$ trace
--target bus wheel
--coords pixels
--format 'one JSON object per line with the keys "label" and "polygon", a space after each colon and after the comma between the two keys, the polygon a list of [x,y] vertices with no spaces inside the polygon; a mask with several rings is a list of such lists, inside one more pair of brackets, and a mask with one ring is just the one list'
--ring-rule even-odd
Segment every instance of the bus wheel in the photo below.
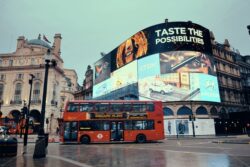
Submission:
{"label": "bus wheel", "polygon": [[86,135],[85,135],[81,137],[81,143],[84,144],[89,144],[90,142],[90,137]]}
{"label": "bus wheel", "polygon": [[139,134],[138,136],[137,134],[136,141],[138,143],[142,143],[146,142],[146,136],[143,134]]}

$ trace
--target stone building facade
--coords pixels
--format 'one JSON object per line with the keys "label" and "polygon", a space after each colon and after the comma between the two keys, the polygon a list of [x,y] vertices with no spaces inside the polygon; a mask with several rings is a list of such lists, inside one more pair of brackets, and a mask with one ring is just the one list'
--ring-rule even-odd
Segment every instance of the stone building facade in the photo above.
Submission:
{"label": "stone building facade", "polygon": [[[44,58],[49,48],[50,49],[52,58],[55,60],[57,65],[49,68],[47,90],[46,108],[45,117],[45,130],[48,132],[55,132],[55,130],[58,125],[58,120],[61,116],[60,110],[61,108],[61,99],[63,99],[61,92],[70,89],[70,91],[63,95],[68,99],[72,98],[73,91],[75,91],[77,87],[77,74],[72,70],[63,69],[63,60],[61,56],[61,34],[55,34],[54,41],[52,46],[47,42],[41,39],[40,34],[38,39],[27,40],[24,36],[20,36],[17,40],[17,45],[16,50],[12,53],[0,54],[0,96],[2,117],[6,117],[10,118],[19,117],[22,109],[25,103],[29,104],[29,98],[30,86],[29,82],[30,78],[30,74],[34,74],[32,93],[31,92],[30,111],[30,119],[33,123],[35,132],[38,129],[41,117],[41,104],[43,93],[43,87],[45,68],[44,70],[45,64]],[[70,86],[66,83],[71,82]]]}

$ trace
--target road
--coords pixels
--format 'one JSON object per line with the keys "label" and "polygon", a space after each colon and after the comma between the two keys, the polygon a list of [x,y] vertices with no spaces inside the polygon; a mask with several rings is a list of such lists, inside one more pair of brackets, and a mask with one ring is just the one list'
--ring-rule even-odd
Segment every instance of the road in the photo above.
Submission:
{"label": "road", "polygon": [[42,159],[33,159],[32,157],[34,149],[34,143],[29,143],[27,154],[23,155],[22,154],[23,149],[20,143],[18,147],[18,156],[13,158],[4,158],[0,159],[0,166],[18,166],[22,167],[25,166],[29,167],[36,166],[50,166],[54,167],[58,166],[73,167],[81,166],[86,167],[92,166],[103,167],[182,167],[186,166],[195,167],[211,167],[209,166],[218,167],[245,167],[250,166],[250,144],[236,144],[212,143],[212,141],[218,139],[192,139],[182,140],[176,139],[166,140],[168,139],[158,142],[141,144],[131,143],[100,144],[80,145],[61,145],[57,143],[51,143],[49,144],[47,157]]}

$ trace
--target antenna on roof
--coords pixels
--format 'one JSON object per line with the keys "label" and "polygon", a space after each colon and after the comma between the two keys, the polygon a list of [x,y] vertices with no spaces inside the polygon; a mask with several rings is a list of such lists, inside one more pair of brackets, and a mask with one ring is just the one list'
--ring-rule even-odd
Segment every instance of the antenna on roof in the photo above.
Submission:
{"label": "antenna on roof", "polygon": [[166,23],[168,23],[168,19],[166,17],[165,22]]}

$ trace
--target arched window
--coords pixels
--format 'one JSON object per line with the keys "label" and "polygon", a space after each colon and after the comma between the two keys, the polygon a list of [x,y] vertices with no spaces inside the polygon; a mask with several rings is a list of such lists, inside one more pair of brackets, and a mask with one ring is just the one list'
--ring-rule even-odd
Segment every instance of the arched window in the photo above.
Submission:
{"label": "arched window", "polygon": [[189,108],[185,106],[182,107],[178,109],[180,110],[177,111],[177,115],[191,115],[192,114],[192,110]]}
{"label": "arched window", "polygon": [[0,100],[3,100],[3,96],[4,84],[0,84]]}
{"label": "arched window", "polygon": [[21,97],[22,85],[21,83],[17,83],[15,88],[14,101],[16,102],[20,102],[21,101]]}
{"label": "arched window", "polygon": [[164,116],[170,116],[174,115],[172,110],[170,108],[166,107],[163,108]]}
{"label": "arched window", "polygon": [[196,113],[198,115],[208,115],[208,113],[205,107],[201,106],[197,108]]}
{"label": "arched window", "polygon": [[214,107],[212,107],[210,111],[211,115],[216,115],[217,117],[218,113],[218,112],[216,108]]}
{"label": "arched window", "polygon": [[34,102],[38,102],[40,99],[40,90],[41,84],[38,82],[37,81],[34,85],[33,96],[33,100]]}
{"label": "arched window", "polygon": [[226,113],[226,112],[225,108],[221,108],[220,113]]}

